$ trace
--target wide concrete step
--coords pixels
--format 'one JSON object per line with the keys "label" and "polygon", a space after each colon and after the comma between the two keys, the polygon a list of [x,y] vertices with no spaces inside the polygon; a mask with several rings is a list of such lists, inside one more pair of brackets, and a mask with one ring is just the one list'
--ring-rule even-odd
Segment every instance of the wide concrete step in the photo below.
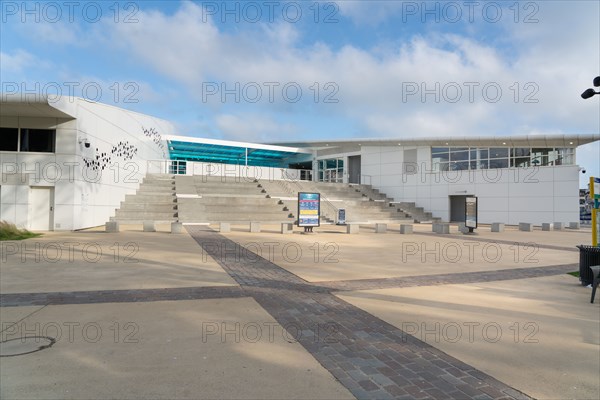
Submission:
{"label": "wide concrete step", "polygon": [[134,195],[125,195],[125,202],[140,203],[172,203],[176,202],[176,197],[172,194],[159,194],[155,195],[139,194]]}
{"label": "wide concrete step", "polygon": [[142,191],[138,190],[136,193],[137,195],[152,196],[168,196],[166,195],[173,197],[175,194],[175,192],[170,190],[161,191],[156,189],[154,190],[148,190]]}
{"label": "wide concrete step", "polygon": [[154,185],[142,184],[138,189],[138,191],[170,191],[175,190],[176,186],[174,185]]}
{"label": "wide concrete step", "polygon": [[164,185],[168,186],[169,185],[175,185],[176,180],[174,179],[159,179],[161,180],[153,179],[144,179],[142,182],[143,185],[153,185],[160,186]]}
{"label": "wide concrete step", "polygon": [[196,193],[200,195],[210,196],[214,197],[219,196],[227,197],[240,196],[266,197],[268,193],[261,193],[261,191],[250,191],[228,190],[208,190],[200,188],[196,188]]}
{"label": "wide concrete step", "polygon": [[225,214],[204,214],[182,215],[179,216],[179,220],[184,223],[189,222],[215,222],[250,221],[264,222],[269,221],[293,222],[296,218],[292,217],[288,217],[287,215],[275,214],[265,214],[243,213],[227,213]]}
{"label": "wide concrete step", "polygon": [[272,199],[264,197],[240,197],[206,196],[199,198],[178,198],[178,204],[182,206],[190,204],[214,204],[221,205],[225,208],[230,207],[234,207],[240,205],[246,205],[250,204],[258,206],[269,206],[276,205],[277,203],[276,199]]}
{"label": "wide concrete step", "polygon": [[164,204],[160,203],[142,203],[122,202],[119,210],[140,211],[167,212],[173,211],[177,211],[177,204],[175,203]]}
{"label": "wide concrete step", "polygon": [[[245,205],[237,205],[230,211],[241,212],[261,212],[266,209],[271,210],[274,212],[281,212],[286,205],[273,204],[268,207],[258,206],[250,204]],[[180,205],[178,207],[181,209],[191,209],[199,211],[212,212],[229,212],[229,210],[225,208],[220,204],[209,204],[196,203],[192,204]]]}
{"label": "wide concrete step", "polygon": [[110,221],[117,221],[121,223],[121,224],[140,225],[147,221],[152,221],[156,224],[162,224],[160,223],[166,224],[174,222],[176,222],[179,220],[176,218],[162,219],[144,218],[138,219],[134,219],[118,218],[112,217],[111,216]]}
{"label": "wide concrete step", "polygon": [[164,219],[177,218],[177,212],[163,212],[141,211],[137,211],[125,210],[117,209],[115,216],[118,219],[144,219],[153,220]]}

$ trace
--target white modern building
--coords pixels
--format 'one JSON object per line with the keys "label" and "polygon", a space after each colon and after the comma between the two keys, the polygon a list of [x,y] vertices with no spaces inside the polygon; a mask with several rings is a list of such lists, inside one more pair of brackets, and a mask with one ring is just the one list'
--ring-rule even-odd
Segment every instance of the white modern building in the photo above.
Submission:
{"label": "white modern building", "polygon": [[411,202],[445,221],[462,221],[465,196],[479,196],[479,223],[504,222],[508,224],[579,221],[579,170],[575,150],[578,146],[600,140],[600,135],[386,139],[363,139],[267,144],[249,143],[175,136],[174,128],[169,122],[134,112],[77,98],[26,98],[14,96],[2,96],[0,104],[0,219],[34,230],[73,230],[102,225],[113,215],[127,194],[134,194],[147,173],[232,176],[272,180],[299,179],[348,184],[369,184],[400,203]]}
{"label": "white modern building", "polygon": [[3,96],[0,105],[0,219],[33,230],[75,230],[104,224],[126,194],[134,193],[146,173],[147,159],[168,159],[168,153],[162,135],[174,133],[172,125],[166,121],[102,104],[71,97],[50,98],[11,96]]}

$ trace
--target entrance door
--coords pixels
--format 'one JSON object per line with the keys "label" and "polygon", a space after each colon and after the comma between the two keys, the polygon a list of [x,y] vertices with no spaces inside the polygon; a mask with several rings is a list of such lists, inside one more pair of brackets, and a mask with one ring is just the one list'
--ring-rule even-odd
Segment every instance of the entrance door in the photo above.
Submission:
{"label": "entrance door", "polygon": [[44,231],[52,230],[53,222],[53,188],[43,187],[30,187],[29,218],[29,225],[31,230]]}
{"label": "entrance door", "polygon": [[450,222],[465,222],[465,209],[466,195],[459,195],[457,196],[450,196]]}
{"label": "entrance door", "polygon": [[361,182],[361,155],[355,156],[348,156],[349,179],[349,183],[360,184]]}

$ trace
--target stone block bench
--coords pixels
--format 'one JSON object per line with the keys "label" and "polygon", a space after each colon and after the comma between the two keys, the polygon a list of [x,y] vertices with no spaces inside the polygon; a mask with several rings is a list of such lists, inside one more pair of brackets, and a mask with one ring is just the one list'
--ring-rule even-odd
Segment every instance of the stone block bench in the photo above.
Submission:
{"label": "stone block bench", "polygon": [[448,223],[441,223],[437,222],[439,223],[433,223],[432,226],[432,230],[434,233],[443,234],[449,234],[450,232],[450,224]]}
{"label": "stone block bench", "polygon": [[491,232],[498,232],[496,233],[504,232],[505,226],[505,224],[496,222],[497,223],[492,223],[491,228]]}
{"label": "stone block bench", "polygon": [[413,225],[407,224],[401,224],[400,227],[400,234],[412,234],[413,232]]}
{"label": "stone block bench", "polygon": [[519,223],[519,231],[532,232],[533,230],[533,224],[531,223]]}

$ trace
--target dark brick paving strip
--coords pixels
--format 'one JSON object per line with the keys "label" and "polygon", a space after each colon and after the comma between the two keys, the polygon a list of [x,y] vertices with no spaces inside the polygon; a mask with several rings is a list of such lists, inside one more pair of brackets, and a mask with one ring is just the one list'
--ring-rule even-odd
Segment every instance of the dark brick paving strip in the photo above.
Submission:
{"label": "dark brick paving strip", "polygon": [[66,292],[28,293],[0,294],[0,307],[23,306],[34,306],[78,304],[134,302],[143,302],[177,300],[213,299],[222,298],[234,298],[247,296],[239,286],[218,286],[212,287],[167,288],[149,289],[108,290],[94,291]]}
{"label": "dark brick paving strip", "polygon": [[321,288],[327,288],[337,291],[344,291],[378,289],[408,287],[476,283],[518,279],[524,279],[564,274],[570,272],[578,270],[578,264],[565,264],[563,265],[495,270],[496,271],[479,271],[462,273],[399,277],[340,281],[331,281],[313,282]]}
{"label": "dark brick paving strip", "polygon": [[245,293],[251,296],[270,314],[355,396],[360,399],[513,399],[529,399],[529,397],[482,372],[403,332],[399,329],[327,292],[297,289],[311,286],[306,281],[278,266],[254,254],[241,253],[238,257],[225,257],[222,249],[231,249],[237,246],[234,242],[205,227],[187,226],[187,230],[205,252],[211,255],[242,287]]}
{"label": "dark brick paving strip", "polygon": [[487,242],[492,243],[520,246],[534,246],[538,248],[557,250],[564,251],[579,252],[579,249],[574,246],[571,247],[551,245],[534,242],[523,242],[506,240],[502,240],[490,238],[483,238],[477,235],[465,235],[461,233],[444,234],[440,234],[432,232],[416,232],[415,230],[414,235],[435,236],[442,238],[449,238],[467,241]]}

